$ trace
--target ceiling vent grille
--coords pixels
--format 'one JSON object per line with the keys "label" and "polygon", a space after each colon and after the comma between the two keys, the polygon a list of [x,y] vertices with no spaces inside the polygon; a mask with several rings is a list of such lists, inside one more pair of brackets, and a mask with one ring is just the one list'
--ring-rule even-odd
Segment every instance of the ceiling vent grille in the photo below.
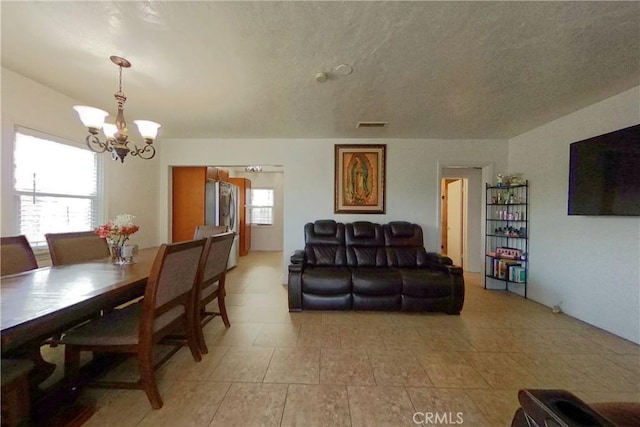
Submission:
{"label": "ceiling vent grille", "polygon": [[389,122],[381,122],[369,121],[367,122],[358,122],[357,124],[357,128],[382,128],[387,127],[388,123]]}

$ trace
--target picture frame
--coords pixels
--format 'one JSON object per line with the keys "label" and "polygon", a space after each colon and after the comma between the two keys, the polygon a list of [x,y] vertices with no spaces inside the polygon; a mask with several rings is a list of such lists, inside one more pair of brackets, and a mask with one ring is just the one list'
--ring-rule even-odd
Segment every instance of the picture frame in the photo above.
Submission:
{"label": "picture frame", "polygon": [[385,214],[386,182],[386,145],[357,145],[335,145],[335,186],[334,213]]}

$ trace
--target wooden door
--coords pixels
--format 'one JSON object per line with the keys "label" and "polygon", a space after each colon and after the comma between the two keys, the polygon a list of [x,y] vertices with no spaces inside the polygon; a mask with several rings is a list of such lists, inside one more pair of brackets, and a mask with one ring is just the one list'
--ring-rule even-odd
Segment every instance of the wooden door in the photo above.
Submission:
{"label": "wooden door", "polygon": [[463,247],[462,243],[463,231],[462,227],[463,225],[462,217],[463,203],[463,180],[455,180],[446,184],[447,188],[447,195],[446,199],[447,203],[447,250],[446,254],[453,260],[454,265],[462,266],[463,260]]}
{"label": "wooden door", "polygon": [[208,172],[207,167],[174,167],[172,170],[172,242],[179,242],[193,239],[194,233],[197,226],[205,224],[205,186]]}

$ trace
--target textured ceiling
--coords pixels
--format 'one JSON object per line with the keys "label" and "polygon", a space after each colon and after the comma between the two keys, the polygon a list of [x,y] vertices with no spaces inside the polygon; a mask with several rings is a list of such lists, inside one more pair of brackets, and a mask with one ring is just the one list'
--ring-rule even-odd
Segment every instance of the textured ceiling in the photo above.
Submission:
{"label": "textured ceiling", "polygon": [[[113,54],[128,58],[134,65],[123,73],[127,121],[142,117],[162,123],[161,137],[358,138],[508,138],[640,84],[640,2],[200,2],[178,1],[108,2],[4,2],[0,3],[3,66],[90,105],[116,112],[112,95],[117,89],[117,68],[107,59]],[[385,129],[356,129],[358,121],[389,121]],[[331,70],[343,63],[350,64],[354,72],[347,76],[334,75]],[[330,72],[327,82],[317,83],[314,75],[320,71]]]}

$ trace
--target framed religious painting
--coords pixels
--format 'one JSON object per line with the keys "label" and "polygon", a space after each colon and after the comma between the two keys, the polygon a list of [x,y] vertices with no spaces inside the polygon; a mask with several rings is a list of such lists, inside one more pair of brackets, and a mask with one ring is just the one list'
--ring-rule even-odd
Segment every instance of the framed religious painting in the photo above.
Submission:
{"label": "framed religious painting", "polygon": [[386,145],[335,145],[335,213],[369,213],[376,214],[385,213],[385,191]]}

